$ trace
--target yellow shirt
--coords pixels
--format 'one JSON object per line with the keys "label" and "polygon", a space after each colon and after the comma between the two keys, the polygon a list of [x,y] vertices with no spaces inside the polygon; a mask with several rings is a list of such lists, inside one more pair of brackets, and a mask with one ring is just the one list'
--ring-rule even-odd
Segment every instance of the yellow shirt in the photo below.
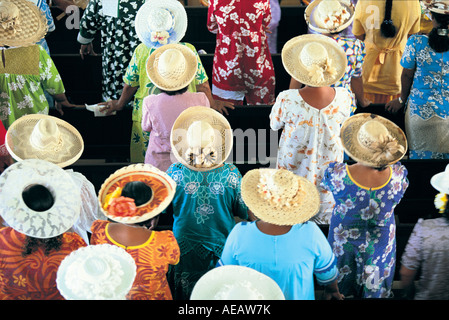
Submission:
{"label": "yellow shirt", "polygon": [[401,57],[407,41],[408,35],[416,33],[420,31],[420,24],[421,8],[418,0],[393,1],[391,16],[397,32],[394,38],[384,38],[380,32],[380,26],[383,20],[385,12],[385,0],[365,0],[358,2],[356,6],[353,27],[353,35],[358,36],[365,35],[366,55],[363,66],[363,70],[362,74],[365,92],[389,95],[395,95],[400,93],[401,89],[401,78],[402,68],[400,64]]}

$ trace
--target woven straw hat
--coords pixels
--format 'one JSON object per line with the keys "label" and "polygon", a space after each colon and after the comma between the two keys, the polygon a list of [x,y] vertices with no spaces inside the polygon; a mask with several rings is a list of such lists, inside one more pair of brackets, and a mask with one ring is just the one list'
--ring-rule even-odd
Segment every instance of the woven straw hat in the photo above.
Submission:
{"label": "woven straw hat", "polygon": [[422,2],[430,11],[442,14],[449,14],[449,0],[422,0]]}
{"label": "woven straw hat", "polygon": [[432,177],[430,182],[433,187],[437,190],[442,193],[449,194],[449,165],[447,165],[444,171],[434,175]]}
{"label": "woven straw hat", "polygon": [[[50,238],[55,237],[69,230],[77,220],[79,216],[81,208],[81,203],[80,190],[67,172],[63,169],[54,164],[43,160],[31,159],[17,162],[7,168],[0,176],[0,213],[2,217],[10,227],[23,234],[36,238]],[[48,210],[38,212],[33,210],[27,206],[23,199],[22,194],[25,189],[34,184],[41,185],[47,188],[54,198],[54,204]]]}
{"label": "woven straw hat", "polygon": [[407,142],[405,134],[397,125],[385,118],[377,115],[366,113],[360,113],[349,118],[342,124],[340,135],[342,141],[343,147],[348,155],[356,161],[365,165],[372,167],[382,167],[393,164],[400,160],[405,154],[407,150]]}
{"label": "woven straw hat", "polygon": [[57,272],[56,281],[57,287],[62,296],[67,300],[124,300],[132,286],[136,275],[136,263],[132,256],[122,248],[115,245],[107,244],[99,244],[80,248],[72,252],[62,260]]}
{"label": "woven straw hat", "polygon": [[243,200],[250,210],[261,220],[276,225],[293,225],[306,222],[319,212],[320,200],[318,191],[315,185],[311,182],[304,178],[284,169],[278,169],[262,168],[248,171],[242,179],[241,186],[241,192]]}
{"label": "woven straw hat", "polygon": [[190,169],[197,171],[207,171],[217,168],[222,165],[231,153],[233,145],[233,135],[232,130],[228,121],[223,115],[211,108],[200,106],[195,106],[184,110],[177,118],[172,127],[170,140],[172,151],[177,160]]}
{"label": "woven straw hat", "polygon": [[307,6],[304,14],[306,22],[311,30],[321,33],[336,33],[341,31],[350,26],[354,18],[354,13],[355,9],[353,4],[349,1],[335,0],[315,0]]}
{"label": "woven straw hat", "polygon": [[[99,204],[102,211],[109,219],[126,224],[132,224],[142,222],[150,219],[156,216],[164,210],[171,202],[174,196],[176,189],[176,184],[173,179],[164,172],[149,164],[134,164],[122,168],[116,171],[108,177],[102,185],[98,194]],[[121,196],[121,191],[126,184],[133,181],[139,181],[143,182],[152,189],[152,195],[150,200],[144,204],[138,206],[131,210],[125,206],[123,210],[116,210],[116,213],[112,212],[110,203],[113,199]]]}
{"label": "woven straw hat", "polygon": [[141,6],[136,15],[135,22],[135,27],[137,35],[141,42],[150,48],[157,48],[167,44],[179,42],[184,36],[187,28],[187,14],[183,5],[177,0],[148,0]]}
{"label": "woven straw hat", "polygon": [[12,123],[7,132],[5,140],[5,144],[12,157],[17,161],[25,159],[42,159],[56,164],[61,167],[69,166],[78,160],[84,151],[84,143],[81,135],[77,129],[67,122],[56,117],[39,114],[29,114],[21,117]]}
{"label": "woven straw hat", "polygon": [[22,47],[34,45],[36,43],[44,37],[48,30],[47,21],[44,15],[35,4],[27,0],[0,0],[0,46]]}
{"label": "woven straw hat", "polygon": [[210,270],[199,279],[193,288],[190,299],[193,300],[285,300],[285,296],[276,282],[265,274],[248,267],[233,265],[225,265]]}
{"label": "woven straw hat", "polygon": [[308,34],[295,37],[289,40],[284,46],[281,53],[282,62],[284,67],[289,75],[299,82],[309,86],[316,87],[330,86],[342,78],[345,73],[347,63],[347,56],[339,44],[335,40],[323,35],[317,34]]}
{"label": "woven straw hat", "polygon": [[163,90],[170,91],[174,91],[182,89],[188,86],[194,80],[197,70],[197,66],[198,66],[196,57],[192,50],[185,46],[180,44],[168,44],[157,49],[152,53],[147,61],[146,66],[148,77],[155,86]]}

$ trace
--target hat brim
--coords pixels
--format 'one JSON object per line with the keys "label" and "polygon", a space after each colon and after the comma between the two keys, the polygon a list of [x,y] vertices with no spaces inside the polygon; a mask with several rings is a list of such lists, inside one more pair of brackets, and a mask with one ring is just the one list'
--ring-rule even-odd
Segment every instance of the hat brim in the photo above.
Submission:
{"label": "hat brim", "polygon": [[6,29],[0,28],[0,46],[21,47],[29,46],[33,45],[45,37],[48,30],[47,20],[46,20],[45,16],[35,4],[26,0],[16,0],[12,1],[8,0],[3,1],[14,3],[19,8],[20,14],[20,29],[14,32],[12,29]]}
{"label": "hat brim", "polygon": [[[84,150],[84,144],[82,136],[76,128],[64,120],[52,116],[39,114],[30,114],[21,117],[12,123],[7,132],[5,139],[5,145],[12,158],[17,161],[28,159],[39,159],[51,162],[63,168],[72,164],[80,158]],[[61,134],[63,143],[59,150],[39,150],[33,147],[30,142],[30,137],[36,124],[41,120],[41,119],[50,118],[55,121]]]}
{"label": "hat brim", "polygon": [[315,18],[316,14],[316,9],[320,2],[324,1],[326,0],[315,0],[307,6],[304,13],[304,17],[306,22],[311,30],[324,34],[329,33],[337,33],[342,31],[349,27],[353,21],[355,9],[353,3],[345,3],[340,0],[340,4],[350,13],[350,18],[335,29],[331,29],[320,27],[318,25]]}
{"label": "hat brim", "polygon": [[[350,157],[355,161],[370,167],[382,167],[393,164],[401,160],[405,155],[408,146],[405,134],[396,124],[385,118],[374,114],[366,113],[360,113],[349,118],[343,123],[340,132],[340,136],[344,150],[348,155]],[[376,120],[382,123],[387,129],[390,134],[398,143],[404,147],[404,152],[399,152],[395,154],[393,159],[389,160],[377,160],[373,159],[373,152],[360,144],[357,137],[359,129],[364,123],[371,120]]]}
{"label": "hat brim", "polygon": [[423,0],[421,1],[424,5],[429,11],[437,13],[446,15],[449,14],[449,4],[440,1],[430,0]]}
{"label": "hat brim", "polygon": [[82,247],[72,252],[63,259],[57,271],[56,282],[57,287],[62,296],[67,300],[85,300],[85,297],[81,296],[68,287],[66,279],[68,267],[76,261],[81,260],[86,256],[93,254],[101,254],[105,252],[119,262],[123,271],[123,277],[120,278],[120,283],[116,290],[116,296],[111,299],[123,299],[128,293],[134,282],[136,274],[136,266],[135,261],[130,254],[129,254],[122,248],[114,245],[106,244],[101,244],[97,245],[90,245],[86,247]]}
{"label": "hat brim", "polygon": [[[98,197],[101,210],[108,218],[114,221],[127,224],[132,224],[142,222],[150,219],[161,213],[171,202],[174,196],[176,189],[176,184],[173,179],[164,172],[149,164],[135,164],[120,169],[109,176],[101,186]],[[123,188],[127,183],[134,181],[141,181],[148,185],[152,190],[153,194],[151,200],[144,204],[138,207],[135,215],[128,217],[124,217],[111,215],[108,211],[103,208],[107,195],[113,192],[118,188]]]}
{"label": "hat brim", "polygon": [[260,169],[254,169],[249,171],[243,176],[241,184],[241,195],[243,200],[253,214],[263,221],[277,225],[293,225],[305,222],[309,220],[319,212],[320,204],[320,198],[319,193],[315,185],[303,177],[296,175],[302,194],[297,200],[297,205],[288,207],[286,206],[279,207],[273,205],[264,198],[259,192],[257,186],[260,180],[262,170],[274,171],[278,169],[262,168]]}
{"label": "hat brim", "polygon": [[[140,41],[150,48],[158,48],[164,45],[163,44],[150,42],[150,38],[151,32],[148,27],[148,16],[152,10],[159,8],[167,9],[172,13],[175,21],[174,30],[174,35],[168,39],[168,44],[173,43],[178,43],[184,36],[186,32],[188,23],[188,19],[186,11],[183,5],[178,1],[149,0],[140,7],[136,15],[135,22],[135,27],[136,33]],[[162,30],[154,30],[158,32]]]}
{"label": "hat brim", "polygon": [[[0,213],[2,217],[8,225],[17,231],[31,237],[44,239],[55,237],[67,231],[72,227],[79,216],[81,208],[80,190],[67,172],[58,166],[47,161],[34,159],[17,162],[7,168],[0,176]],[[25,188],[34,184],[39,184],[45,186],[51,193],[54,199],[54,203],[52,207],[45,211],[37,212],[29,208],[25,203],[23,199],[22,194]]]}
{"label": "hat brim", "polygon": [[285,300],[285,296],[277,283],[272,279],[266,275],[254,269],[247,267],[235,265],[225,265],[213,269],[209,271],[200,278],[195,285],[192,291],[190,299],[193,300],[213,300],[217,293],[222,289],[224,285],[230,285],[239,283],[243,281],[248,281],[253,285],[255,289],[263,295],[263,300]]}
{"label": "hat brim", "polygon": [[[152,83],[157,87],[163,90],[168,91],[176,91],[182,89],[186,87],[194,80],[197,70],[198,64],[197,59],[195,55],[191,49],[183,45],[179,44],[168,44],[157,49],[152,53],[148,59],[146,64],[146,68],[147,74]],[[159,60],[160,55],[168,49],[175,49],[180,51],[186,60],[186,71],[175,80],[162,77],[158,70],[158,66]]]}
{"label": "hat brim", "polygon": [[[214,109],[202,106],[193,106],[183,111],[174,122],[171,132],[170,141],[173,154],[178,161],[190,169],[197,171],[208,171],[217,168],[223,164],[229,156],[233,147],[233,134],[232,129],[228,121],[224,116]],[[214,142],[214,147],[218,154],[218,159],[215,164],[209,167],[197,167],[192,165],[187,162],[184,156],[189,146],[187,142],[187,132],[190,125],[196,121],[205,121],[209,123],[218,137]]]}
{"label": "hat brim", "polygon": [[[320,87],[329,86],[337,82],[344,76],[348,62],[346,54],[340,45],[332,38],[319,34],[307,34],[295,37],[286,42],[281,52],[282,64],[289,75],[297,81],[303,84],[314,87]],[[331,60],[333,65],[336,69],[336,73],[333,75],[324,74],[323,80],[319,81],[315,81],[310,77],[306,68],[300,61],[300,54],[305,45],[311,42],[317,42],[325,47]]]}
{"label": "hat brim", "polygon": [[446,170],[443,172],[438,173],[431,177],[430,183],[434,189],[435,188],[438,191],[442,193],[449,194],[449,185],[447,181],[449,174],[449,165],[447,165]]}

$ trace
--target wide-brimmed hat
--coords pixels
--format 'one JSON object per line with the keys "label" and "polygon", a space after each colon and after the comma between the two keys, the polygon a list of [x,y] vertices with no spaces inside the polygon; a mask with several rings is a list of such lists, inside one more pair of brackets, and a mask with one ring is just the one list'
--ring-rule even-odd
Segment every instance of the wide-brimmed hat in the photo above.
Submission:
{"label": "wide-brimmed hat", "polygon": [[366,113],[361,113],[348,118],[342,125],[340,135],[344,150],[353,159],[358,162],[371,167],[382,167],[393,164],[403,158],[407,150],[407,140],[403,131],[396,124],[385,118],[374,114]]}
{"label": "wide-brimmed hat", "polygon": [[141,6],[136,15],[135,22],[135,27],[137,35],[141,42],[150,48],[157,48],[167,44],[179,42],[184,36],[187,28],[187,14],[183,5],[178,0],[148,0]]}
{"label": "wide-brimmed hat", "polygon": [[242,178],[241,187],[241,191],[242,199],[251,211],[261,220],[276,225],[293,225],[306,222],[311,218],[318,213],[320,206],[320,198],[316,186],[305,178],[297,175],[287,170],[283,169],[260,168],[248,171]]}
{"label": "wide-brimmed hat", "polygon": [[430,182],[433,187],[440,192],[445,194],[449,194],[449,165],[447,165],[445,169],[445,171],[438,173],[433,176],[432,177]]}
{"label": "wide-brimmed hat", "polygon": [[422,2],[426,8],[431,11],[434,12],[447,15],[448,13],[449,15],[449,0],[421,0],[421,4]]}
{"label": "wide-brimmed hat", "polygon": [[196,171],[207,171],[217,168],[222,165],[231,153],[233,145],[233,135],[231,127],[227,119],[221,114],[214,109],[202,106],[193,106],[183,111],[174,122],[171,132],[170,140],[171,144],[172,152],[177,160],[189,168]]}
{"label": "wide-brimmed hat", "polygon": [[279,300],[285,300],[285,296],[277,283],[272,279],[266,275],[258,271],[248,267],[233,265],[225,265],[213,269],[204,274],[196,283],[192,291],[190,299],[193,300]]}
{"label": "wide-brimmed hat", "polygon": [[[126,224],[132,224],[142,222],[150,219],[156,216],[164,210],[171,202],[174,196],[176,189],[176,184],[172,178],[164,172],[149,164],[134,164],[122,168],[116,171],[107,178],[101,187],[98,196],[100,208],[109,219]],[[152,194],[150,200],[143,204],[136,206],[133,199],[120,195],[126,184],[134,181],[141,181],[151,188]]]}
{"label": "wide-brimmed hat", "polygon": [[132,256],[123,249],[117,246],[108,244],[99,244],[80,248],[72,252],[62,260],[57,272],[56,282],[58,290],[65,299],[70,300],[121,300],[125,299],[134,282],[136,274],[136,263]]}
{"label": "wide-brimmed hat", "polygon": [[341,79],[345,73],[346,68],[348,63],[346,54],[340,45],[333,38],[319,34],[307,34],[295,37],[286,42],[282,50],[281,55],[283,65],[289,75],[296,80],[308,86],[317,87],[329,86],[335,83]]}
{"label": "wide-brimmed hat", "polygon": [[354,18],[354,13],[355,9],[353,4],[349,1],[335,0],[315,0],[307,6],[304,14],[306,22],[311,30],[321,33],[337,33],[345,29],[350,26]]}
{"label": "wide-brimmed hat", "polygon": [[[81,208],[81,202],[80,191],[76,184],[65,170],[54,164],[44,160],[31,159],[17,162],[7,168],[0,176],[0,213],[2,217],[8,225],[17,231],[31,237],[38,238],[50,238],[55,237],[69,230],[77,220],[79,216]],[[23,190],[32,185],[41,185],[48,189],[54,199],[54,203],[48,210],[42,211],[35,211],[28,207],[22,196]]]}
{"label": "wide-brimmed hat", "polygon": [[182,89],[188,86],[192,82],[196,75],[198,63],[197,62],[196,56],[191,49],[184,45],[178,44],[168,44],[155,50],[148,59],[146,65],[147,74],[152,83],[157,87],[163,90],[170,91],[174,91]]}
{"label": "wide-brimmed hat", "polygon": [[48,30],[47,21],[45,16],[35,4],[27,0],[0,0],[0,46],[23,47],[33,45],[43,38]]}
{"label": "wide-brimmed hat", "polygon": [[81,135],[77,129],[67,122],[59,118],[47,115],[37,114],[30,114],[21,117],[12,123],[7,132],[5,140],[6,147],[13,158],[18,161],[26,159],[40,159],[49,161],[63,167],[69,166],[78,160],[84,151],[84,143]]}

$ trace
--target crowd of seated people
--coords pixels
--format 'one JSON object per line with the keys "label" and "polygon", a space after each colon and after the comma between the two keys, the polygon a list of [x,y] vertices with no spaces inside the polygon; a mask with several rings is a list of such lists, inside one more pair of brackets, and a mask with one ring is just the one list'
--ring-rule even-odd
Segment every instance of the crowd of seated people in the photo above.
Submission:
{"label": "crowd of seated people", "polygon": [[[78,1],[66,0],[0,0],[0,300],[124,299],[135,300],[243,299],[319,300],[370,299],[421,299],[447,300],[449,253],[449,164],[444,172],[426,178],[436,191],[435,210],[441,216],[417,221],[402,257],[397,254],[395,209],[409,188],[408,170],[401,159],[449,159],[449,59],[443,54],[449,50],[449,1],[445,0],[379,0],[317,0],[302,2],[309,31],[288,40],[281,49],[274,47],[280,0],[212,0],[200,2],[207,12],[207,29],[217,36],[211,75],[206,72],[194,43],[182,42],[189,23],[185,2],[175,0]],[[64,10],[73,4],[83,8],[77,40],[81,58],[95,54],[92,43],[97,35],[101,40],[102,91],[95,112],[104,116],[120,117],[125,106],[131,107],[130,163],[109,175],[98,191],[83,174],[67,168],[82,158],[85,137],[70,123],[48,113],[52,107],[62,116],[65,110],[87,107],[69,102],[64,85],[69,75],[60,76],[44,38],[54,25],[49,5]],[[275,168],[257,168],[242,174],[236,165],[227,161],[233,147],[233,130],[227,118],[233,108],[248,105],[269,105],[269,129],[280,132]],[[276,79],[271,54],[278,51],[291,84],[275,95]],[[157,228],[162,215],[173,215],[173,224],[168,231]],[[393,291],[396,269],[400,275],[400,297]],[[329,227],[326,235],[321,226]]]}

